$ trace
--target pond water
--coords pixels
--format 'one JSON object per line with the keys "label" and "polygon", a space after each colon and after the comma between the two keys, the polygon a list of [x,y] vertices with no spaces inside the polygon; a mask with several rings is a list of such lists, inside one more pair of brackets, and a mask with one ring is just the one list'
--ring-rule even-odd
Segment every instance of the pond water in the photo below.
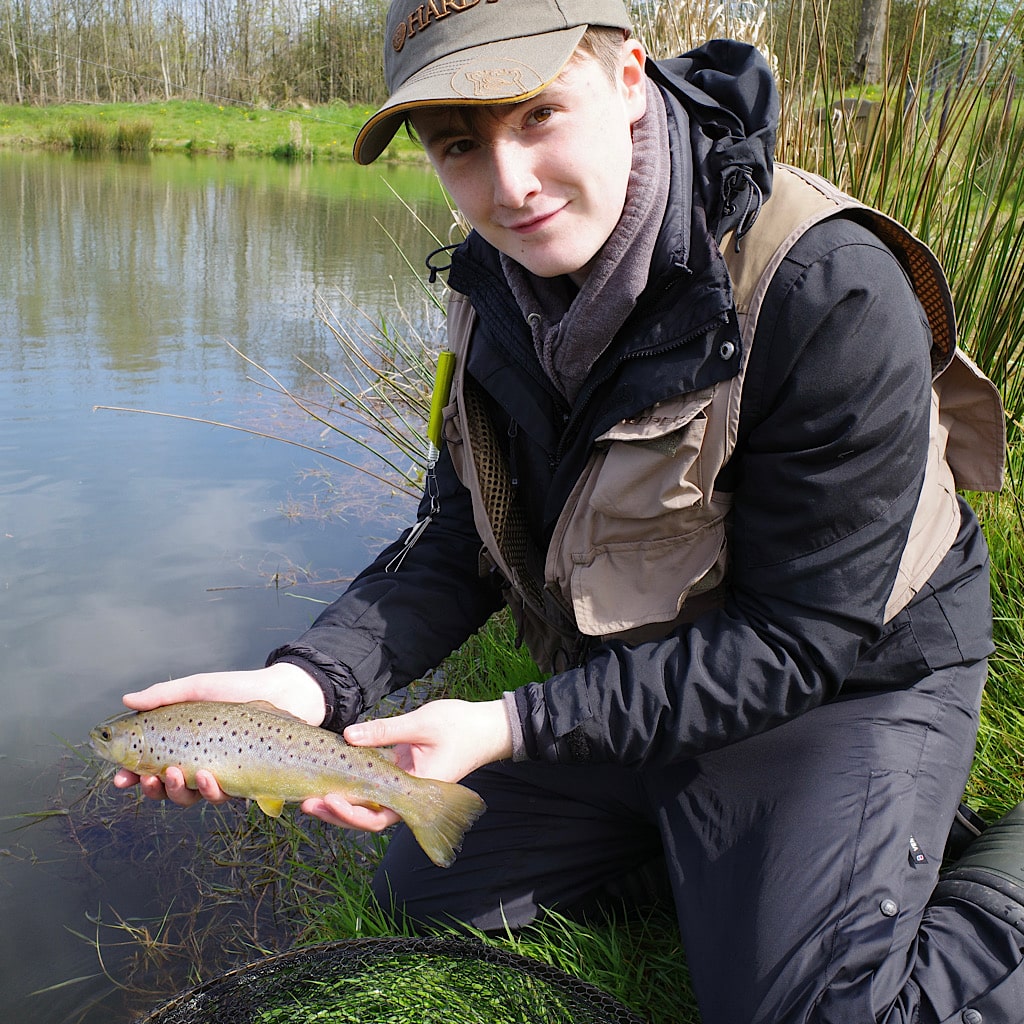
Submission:
{"label": "pond water", "polygon": [[143,870],[119,860],[116,849],[98,860],[77,856],[64,813],[77,784],[74,752],[93,724],[120,709],[120,694],[157,680],[208,669],[259,666],[270,649],[300,631],[378,544],[414,512],[412,505],[307,450],[219,426],[94,408],[101,405],[153,410],[244,426],[346,453],[245,364],[233,345],[295,390],[316,389],[317,377],[301,364],[342,374],[337,344],[313,310],[319,292],[341,319],[357,316],[344,295],[372,319],[397,307],[427,308],[398,250],[418,264],[434,244],[396,193],[437,233],[448,230],[448,210],[428,171],[167,157],[138,162],[86,161],[58,155],[0,153],[0,200],[4,228],[0,254],[0,840],[0,1020],[28,1024],[126,1019],[93,945],[97,917],[156,913]]}

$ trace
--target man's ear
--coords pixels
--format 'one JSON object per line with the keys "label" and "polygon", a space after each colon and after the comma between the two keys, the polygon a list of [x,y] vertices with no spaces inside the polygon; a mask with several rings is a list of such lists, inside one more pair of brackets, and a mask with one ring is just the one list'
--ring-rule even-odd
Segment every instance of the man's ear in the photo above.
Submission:
{"label": "man's ear", "polygon": [[642,44],[636,39],[631,37],[624,42],[620,59],[619,74],[619,83],[628,110],[630,123],[634,125],[646,112],[647,91],[647,78],[644,68],[646,60],[646,53]]}

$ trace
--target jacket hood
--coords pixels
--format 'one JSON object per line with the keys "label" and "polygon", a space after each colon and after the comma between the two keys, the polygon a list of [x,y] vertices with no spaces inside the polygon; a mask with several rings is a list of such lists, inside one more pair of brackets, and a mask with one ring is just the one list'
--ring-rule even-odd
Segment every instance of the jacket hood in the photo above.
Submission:
{"label": "jacket hood", "polygon": [[673,59],[647,62],[648,75],[688,114],[695,178],[692,186],[700,191],[709,226],[719,241],[733,227],[742,235],[770,194],[779,108],[778,94],[772,73],[763,56],[752,46],[730,40],[714,40]]}

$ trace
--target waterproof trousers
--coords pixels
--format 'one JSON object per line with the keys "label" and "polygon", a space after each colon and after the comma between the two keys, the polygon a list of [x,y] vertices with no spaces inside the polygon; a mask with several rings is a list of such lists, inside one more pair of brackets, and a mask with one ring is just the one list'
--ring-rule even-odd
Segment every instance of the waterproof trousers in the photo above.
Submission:
{"label": "waterproof trousers", "polygon": [[445,870],[431,866],[404,828],[395,834],[374,884],[381,904],[415,921],[464,921],[487,931],[522,926],[546,906],[571,912],[606,896],[629,896],[631,882],[667,876],[703,1024],[1016,1024],[1024,1023],[1024,934],[966,900],[934,896],[945,842],[972,765],[985,663],[941,669],[906,689],[865,694],[827,704],[774,730],[684,762],[635,770],[607,764],[502,763],[480,771],[466,781],[486,799],[489,809],[469,833],[455,865]]}

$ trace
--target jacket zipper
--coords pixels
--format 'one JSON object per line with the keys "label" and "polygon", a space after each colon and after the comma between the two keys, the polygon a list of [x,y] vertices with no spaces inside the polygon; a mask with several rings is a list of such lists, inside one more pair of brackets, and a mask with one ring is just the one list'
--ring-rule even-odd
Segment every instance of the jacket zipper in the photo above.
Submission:
{"label": "jacket zipper", "polygon": [[729,316],[727,311],[717,315],[684,336],[668,344],[641,349],[624,354],[603,374],[598,378],[591,380],[581,393],[575,405],[575,411],[567,417],[558,445],[549,460],[550,469],[558,468],[565,454],[572,427],[579,418],[596,390],[609,379],[626,362],[672,351],[689,343],[712,330],[715,326],[728,323]]}

